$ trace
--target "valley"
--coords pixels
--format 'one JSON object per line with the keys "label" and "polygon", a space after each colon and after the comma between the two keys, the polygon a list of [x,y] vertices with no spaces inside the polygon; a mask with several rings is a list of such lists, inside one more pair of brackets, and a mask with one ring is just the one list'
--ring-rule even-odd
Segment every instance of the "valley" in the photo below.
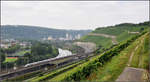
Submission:
{"label": "valley", "polygon": [[0,0],[1,7],[1,11],[0,40],[0,82],[150,82],[150,31],[149,8],[149,0],[137,1],[120,0],[112,1],[90,0],[92,1],[84,0],[69,0],[59,1],[61,0],[47,1],[49,0],[22,1]]}
{"label": "valley", "polygon": [[[150,37],[149,39],[150,34],[147,22],[144,22],[145,25],[141,25],[135,24],[136,25],[121,24],[110,27],[109,26],[104,28],[98,28],[95,30],[85,35],[79,39],[71,41],[66,42],[62,41],[62,42],[58,41],[57,43],[55,42],[37,42],[36,44],[32,44],[30,50],[31,51],[21,52],[16,52],[19,54],[10,54],[7,56],[12,57],[14,55],[20,58],[22,57],[26,57],[27,53],[28,53],[34,56],[34,55],[38,58],[42,57],[43,59],[36,59],[30,63],[26,63],[22,66],[24,67],[18,67],[13,70],[13,72],[9,72],[6,74],[0,76],[3,81],[21,81],[25,82],[29,81],[33,82],[48,81],[71,81],[69,80],[76,81],[120,81],[125,80],[129,81],[136,80],[138,78],[138,80],[143,81],[148,81],[149,79],[148,70],[149,72],[149,49],[148,51],[149,47],[148,48]],[[8,58],[7,58],[6,62],[13,62],[19,60],[8,60]],[[56,55],[54,56],[48,55],[50,52],[54,54]],[[38,51],[39,55],[39,56],[35,54],[37,53]],[[12,78],[11,74],[15,74]],[[29,64],[34,64],[32,65],[28,67]],[[54,52],[50,50],[53,48]],[[69,51],[68,50],[74,51],[73,52],[73,53]],[[57,51],[61,54],[63,55],[59,55]],[[45,56],[40,54],[46,54]],[[50,43],[55,43],[51,45]],[[138,75],[138,77],[134,77],[137,75]],[[5,79],[9,77],[11,78],[7,79]],[[48,57],[52,57],[53,58],[48,58]],[[127,76],[131,75],[131,77]],[[145,30],[140,30],[143,29]],[[67,52],[62,52],[65,51]]]}

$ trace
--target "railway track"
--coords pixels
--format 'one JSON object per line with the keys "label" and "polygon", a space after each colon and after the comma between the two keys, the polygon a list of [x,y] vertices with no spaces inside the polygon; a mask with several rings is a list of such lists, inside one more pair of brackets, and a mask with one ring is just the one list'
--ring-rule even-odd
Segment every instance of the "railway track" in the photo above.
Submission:
{"label": "railway track", "polygon": [[[77,59],[82,59],[88,57],[89,54],[94,53],[92,52],[90,53],[78,54],[64,57],[58,58],[54,60],[44,62],[36,64],[32,66],[26,67],[21,67],[18,69],[12,71],[8,73],[1,74],[0,77],[0,81],[10,78],[16,77],[22,75],[26,74],[27,73],[33,72],[38,70],[43,69],[48,66],[55,65],[53,64],[57,65],[62,64],[69,61],[69,62],[79,60]],[[65,61],[62,61],[63,60]],[[58,62],[59,61],[61,62]]]}

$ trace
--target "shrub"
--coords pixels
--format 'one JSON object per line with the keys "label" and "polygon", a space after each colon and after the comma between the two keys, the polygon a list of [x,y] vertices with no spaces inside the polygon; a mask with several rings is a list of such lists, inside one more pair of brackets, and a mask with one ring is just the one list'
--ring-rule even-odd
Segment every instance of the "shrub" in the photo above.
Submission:
{"label": "shrub", "polygon": [[113,56],[117,55],[124,49],[129,45],[135,40],[142,35],[146,33],[147,32],[144,32],[139,35],[135,36],[128,40],[119,44],[113,48],[101,55],[93,59],[92,60],[85,63],[81,66],[79,66],[70,73],[65,76],[65,77],[60,80],[63,81],[80,81],[78,80],[83,79],[90,75],[93,71],[97,70],[97,67],[102,66],[106,63],[105,62],[109,61]]}

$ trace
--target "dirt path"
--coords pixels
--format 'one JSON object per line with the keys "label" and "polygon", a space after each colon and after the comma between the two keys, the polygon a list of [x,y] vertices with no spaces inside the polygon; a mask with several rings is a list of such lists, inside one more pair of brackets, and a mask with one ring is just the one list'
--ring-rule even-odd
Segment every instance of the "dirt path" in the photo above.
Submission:
{"label": "dirt path", "polygon": [[87,35],[94,36],[102,36],[107,38],[111,38],[112,39],[112,43],[115,44],[117,44],[118,43],[116,39],[116,36],[104,34],[96,33],[90,33]]}
{"label": "dirt path", "polygon": [[[140,61],[142,57],[140,56],[143,54],[140,54],[139,58],[139,62],[138,67],[142,66],[141,65],[141,62]],[[144,36],[141,41],[141,47],[144,42]]]}
{"label": "dirt path", "polygon": [[[129,82],[130,81],[141,82],[145,81],[146,82],[147,81],[148,82],[148,76],[149,76],[147,71],[146,70],[141,68],[137,68],[129,67],[132,61],[133,56],[136,55],[135,52],[135,50],[136,52],[138,48],[142,46],[144,41],[144,37],[142,37],[142,39],[138,42],[136,47],[135,48],[132,52],[128,62],[127,64],[128,68],[127,66],[121,74],[116,81],[125,81]],[[142,55],[141,53],[140,56]],[[139,64],[140,66],[140,63]]]}
{"label": "dirt path", "polygon": [[132,32],[128,31],[128,34],[139,34],[141,32]]}
{"label": "dirt path", "polygon": [[127,65],[128,66],[130,66],[134,53],[138,48],[140,46],[136,46],[136,47],[132,53],[131,54],[130,59],[129,57],[129,61]]}
{"label": "dirt path", "polygon": [[143,73],[144,75],[145,71],[144,69],[129,67],[126,67],[122,73],[118,78],[116,81],[121,81],[119,82],[124,81],[130,82],[128,81],[132,82],[130,81],[134,82],[132,81],[137,82],[142,82],[146,80],[143,78]]}
{"label": "dirt path", "polygon": [[[136,47],[132,52],[128,63],[127,66],[131,66],[130,65],[132,61],[133,56],[138,48],[139,47],[141,47],[144,41],[144,37],[142,37],[142,39],[137,43],[140,44],[136,46]],[[139,58],[140,58],[142,54],[140,54]],[[140,66],[140,63],[139,64]]]}
{"label": "dirt path", "polygon": [[85,53],[89,53],[94,51],[96,48],[96,44],[91,42],[75,42],[74,44],[81,47],[85,50]]}

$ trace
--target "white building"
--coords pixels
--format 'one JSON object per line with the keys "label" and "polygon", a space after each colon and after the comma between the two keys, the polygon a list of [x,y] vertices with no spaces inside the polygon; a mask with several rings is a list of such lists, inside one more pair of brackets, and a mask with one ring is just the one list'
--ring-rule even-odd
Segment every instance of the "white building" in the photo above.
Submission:
{"label": "white building", "polygon": [[1,49],[2,48],[6,48],[6,49],[10,47],[12,45],[8,44],[0,44]]}
{"label": "white building", "polygon": [[48,40],[52,40],[54,39],[50,36],[49,35]]}
{"label": "white building", "polygon": [[75,36],[75,39],[80,39],[81,37],[81,35],[79,34]]}
{"label": "white building", "polygon": [[66,38],[68,41],[69,37],[69,34],[67,32],[66,34]]}

